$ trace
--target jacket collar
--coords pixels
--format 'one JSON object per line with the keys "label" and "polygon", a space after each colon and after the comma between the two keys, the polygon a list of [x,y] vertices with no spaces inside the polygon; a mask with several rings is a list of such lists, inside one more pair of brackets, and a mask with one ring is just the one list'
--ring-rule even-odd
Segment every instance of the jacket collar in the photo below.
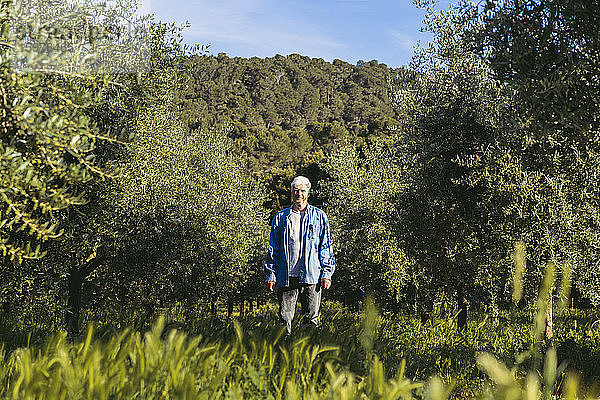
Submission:
{"label": "jacket collar", "polygon": [[[291,213],[293,210],[293,205],[292,205],[285,209],[283,209],[289,213]],[[307,206],[305,210],[307,212],[312,211],[310,210],[314,207],[310,204],[307,204]]]}
{"label": "jacket collar", "polygon": [[[290,217],[288,216],[292,213],[293,207],[293,205],[291,205],[283,210],[285,218]],[[306,211],[307,215],[311,214],[312,210],[313,210],[314,206],[307,204]]]}

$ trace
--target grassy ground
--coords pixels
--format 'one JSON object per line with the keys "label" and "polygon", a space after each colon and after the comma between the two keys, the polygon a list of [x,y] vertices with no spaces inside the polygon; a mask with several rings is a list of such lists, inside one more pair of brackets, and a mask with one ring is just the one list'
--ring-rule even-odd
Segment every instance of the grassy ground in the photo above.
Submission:
{"label": "grassy ground", "polygon": [[[59,335],[48,341],[49,326],[32,330],[6,321],[0,331],[5,353],[2,373],[4,398],[25,393],[15,389],[21,367],[30,362],[31,374],[44,381],[56,375],[55,367],[45,368],[52,362],[80,365],[89,375],[76,378],[87,382],[90,389],[57,386],[58,393],[93,393],[100,396],[102,387],[89,386],[90,373],[118,382],[132,381],[130,374],[137,374],[133,386],[115,384],[104,387],[104,392],[134,397],[149,380],[168,388],[165,397],[145,386],[143,398],[171,398],[186,391],[195,394],[236,394],[242,397],[277,398],[288,392],[319,397],[347,394],[351,398],[362,393],[370,396],[380,392],[432,398],[431,386],[407,389],[411,382],[428,382],[431,376],[438,376],[445,384],[453,386],[452,397],[471,397],[485,392],[490,371],[475,361],[483,351],[503,362],[517,386],[526,382],[528,371],[535,371],[540,380],[545,376],[543,360],[535,355],[542,347],[533,345],[532,312],[504,313],[495,318],[473,312],[466,331],[458,332],[451,311],[447,316],[435,315],[424,324],[412,315],[379,315],[374,312],[355,314],[336,303],[327,302],[323,305],[321,326],[315,330],[298,325],[290,338],[282,339],[274,305],[267,305],[245,315],[235,317],[196,315],[175,310],[164,313],[166,326],[154,327],[154,336],[131,331],[124,335],[120,323],[99,323],[90,338],[84,337],[72,344]],[[596,393],[595,382],[600,376],[600,325],[597,314],[565,311],[554,315],[554,346],[557,359],[552,393],[562,393],[567,388],[566,379],[570,371],[578,374],[580,392]],[[171,352],[177,353],[175,365],[169,366],[156,359],[153,371],[145,378],[132,356],[111,358],[107,355],[114,348],[127,349],[139,359],[155,359],[147,351],[163,354],[164,362],[172,358]],[[187,387],[164,371],[179,371],[189,380]],[[81,356],[86,343],[94,349],[95,361]],[[152,327],[150,322],[129,320],[142,332]],[[119,378],[107,376],[102,370],[109,367],[118,371]],[[61,374],[71,374],[75,380],[76,371],[62,370]],[[174,327],[182,334],[169,335]],[[148,340],[157,342],[149,349]],[[493,397],[500,392],[496,384]],[[37,391],[33,397],[44,397]],[[49,386],[49,381],[39,387]]]}
{"label": "grassy ground", "polygon": [[[390,375],[398,371],[404,359],[406,363],[406,374],[414,379],[425,380],[436,374],[446,383],[454,384],[457,390],[472,393],[482,388],[485,376],[476,365],[476,355],[482,352],[488,352],[523,374],[535,366],[535,360],[527,359],[521,360],[523,353],[530,351],[534,345],[533,312],[503,313],[494,318],[472,311],[467,329],[461,332],[457,330],[454,316],[451,311],[447,316],[436,315],[424,324],[414,315],[388,315],[378,316],[373,333],[371,349],[382,361]],[[600,375],[600,325],[599,316],[589,312],[568,311],[561,313],[555,312],[553,344],[557,351],[558,364],[565,367],[564,372],[577,371],[585,383],[592,384]],[[337,346],[340,350],[339,356],[353,373],[365,374],[367,351],[361,337],[364,330],[364,315],[353,313],[336,303],[325,303],[322,312],[322,324],[316,331],[298,326],[292,339],[310,336],[312,343]],[[264,337],[277,330],[276,307],[270,306],[237,319],[245,330],[256,337]],[[227,321],[221,318],[209,318],[181,327],[195,334],[200,334],[208,340],[231,336],[231,330]]]}

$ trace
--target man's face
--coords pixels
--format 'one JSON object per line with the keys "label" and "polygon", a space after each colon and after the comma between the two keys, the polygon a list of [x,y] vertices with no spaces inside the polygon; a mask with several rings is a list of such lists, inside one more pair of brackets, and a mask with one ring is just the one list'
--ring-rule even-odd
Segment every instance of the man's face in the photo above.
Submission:
{"label": "man's face", "polygon": [[295,185],[292,189],[292,201],[297,208],[303,209],[306,207],[309,195],[309,190],[306,185]]}

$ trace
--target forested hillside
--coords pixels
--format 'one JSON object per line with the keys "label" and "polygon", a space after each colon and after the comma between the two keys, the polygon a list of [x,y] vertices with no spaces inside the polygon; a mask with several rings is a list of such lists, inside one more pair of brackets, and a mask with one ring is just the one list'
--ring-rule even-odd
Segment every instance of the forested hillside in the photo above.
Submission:
{"label": "forested hillside", "polygon": [[359,62],[356,66],[337,59],[332,63],[295,54],[262,59],[231,58],[221,54],[217,56],[193,55],[183,61],[186,80],[181,92],[177,93],[177,100],[183,119],[190,129],[227,126],[228,136],[232,138],[235,152],[242,156],[247,167],[254,176],[265,180],[271,192],[270,207],[275,210],[286,204],[288,192],[287,184],[295,174],[302,173],[312,178],[321,179],[323,173],[318,164],[342,143],[354,142],[358,145],[385,137],[400,129],[398,114],[390,99],[390,94],[400,77],[405,75],[404,69],[392,69],[375,61]]}

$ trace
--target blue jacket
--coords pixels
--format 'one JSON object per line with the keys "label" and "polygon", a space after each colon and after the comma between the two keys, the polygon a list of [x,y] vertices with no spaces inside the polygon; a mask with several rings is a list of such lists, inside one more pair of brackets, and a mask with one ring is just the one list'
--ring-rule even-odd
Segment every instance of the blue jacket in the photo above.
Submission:
{"label": "blue jacket", "polygon": [[[330,236],[328,219],[323,211],[311,205],[307,205],[307,214],[303,220],[304,244],[303,254],[305,269],[300,272],[299,279],[300,283],[317,284],[323,277],[330,280],[335,268],[335,261]],[[289,207],[277,213],[272,222],[268,250],[265,265],[266,281],[275,281],[277,287],[289,287],[289,262],[288,239],[290,222],[289,217],[293,207]]]}

